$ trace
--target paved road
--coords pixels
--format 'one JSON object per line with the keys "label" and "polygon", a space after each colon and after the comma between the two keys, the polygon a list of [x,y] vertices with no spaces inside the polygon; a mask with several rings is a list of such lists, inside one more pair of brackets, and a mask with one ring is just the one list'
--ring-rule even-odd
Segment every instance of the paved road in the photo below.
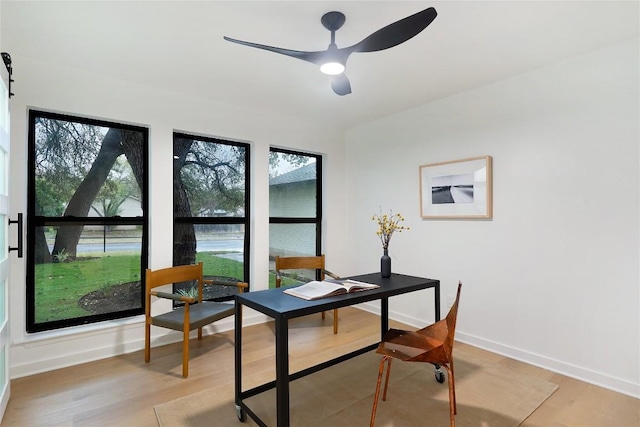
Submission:
{"label": "paved road", "polygon": [[[101,243],[79,243],[77,249],[77,253],[98,252],[140,251],[141,243],[129,242],[114,242],[108,241],[106,247]],[[244,243],[242,239],[229,239],[227,240],[221,240],[199,241],[196,250],[200,252],[217,251],[222,251],[243,252],[243,247]],[[49,248],[50,252],[54,247],[50,243]]]}

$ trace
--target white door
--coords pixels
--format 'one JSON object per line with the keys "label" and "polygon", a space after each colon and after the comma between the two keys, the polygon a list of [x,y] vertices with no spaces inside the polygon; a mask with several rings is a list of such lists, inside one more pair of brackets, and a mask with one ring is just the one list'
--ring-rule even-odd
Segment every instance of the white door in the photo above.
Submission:
{"label": "white door", "polygon": [[8,232],[17,233],[17,226],[10,230],[8,226],[9,214],[8,192],[9,186],[8,178],[10,141],[9,140],[9,93],[8,89],[10,76],[4,63],[0,63],[1,72],[0,97],[0,421],[4,414],[10,395],[9,366],[9,348],[10,344],[9,331],[8,301],[9,277],[9,262],[8,253],[9,239]]}

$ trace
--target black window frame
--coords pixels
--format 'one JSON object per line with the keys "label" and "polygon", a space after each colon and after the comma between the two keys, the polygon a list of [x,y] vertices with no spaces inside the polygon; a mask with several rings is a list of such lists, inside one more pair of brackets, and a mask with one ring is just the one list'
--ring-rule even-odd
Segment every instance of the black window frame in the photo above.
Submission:
{"label": "black window frame", "polygon": [[[250,151],[251,147],[249,143],[229,140],[184,132],[173,131],[172,146],[176,138],[191,139],[204,142],[208,142],[227,145],[239,146],[245,148],[245,174],[244,217],[177,217],[175,214],[175,205],[172,206],[173,214],[173,234],[175,237],[175,228],[176,224],[208,225],[215,225],[238,224],[244,225],[243,268],[243,273],[244,277],[239,280],[246,282],[250,287],[244,291],[250,291],[251,285],[249,280],[250,274],[250,214],[251,210],[250,205],[250,190],[251,174]],[[234,294],[237,293],[237,287],[229,290],[234,293],[218,298],[213,298],[207,299],[213,301],[228,301],[234,299]],[[172,246],[172,263],[174,266],[178,265],[175,254],[175,240]],[[181,305],[178,303],[173,303],[174,307]],[[174,293],[178,286],[174,284]]]}
{"label": "black window frame", "polygon": [[[312,157],[316,159],[316,210],[315,217],[285,217],[269,216],[269,224],[314,224],[316,227],[315,256],[320,256],[322,253],[322,215],[323,209],[322,198],[323,190],[322,186],[323,166],[321,154],[310,153],[302,151],[282,148],[271,147],[270,152],[277,152],[279,153]],[[320,279],[320,275],[318,271],[316,279]]]}
{"label": "black window frame", "polygon": [[[148,265],[149,219],[149,163],[148,159],[149,145],[149,129],[145,127],[111,121],[103,119],[98,119],[34,109],[29,109],[28,114],[28,161],[27,220],[26,301],[26,333],[34,333],[65,328],[136,316],[145,313],[144,288],[144,273]],[[143,134],[142,157],[142,162],[144,169],[144,183],[141,189],[142,202],[141,206],[143,215],[134,217],[84,217],[80,219],[76,217],[53,217],[37,216],[35,211],[36,189],[35,183],[36,179],[35,156],[36,118],[43,118],[80,123],[95,126],[115,128],[139,132]],[[33,253],[35,246],[36,228],[46,226],[64,226],[67,225],[94,225],[103,226],[132,225],[141,226],[142,231],[140,261],[140,275],[141,287],[140,298],[141,304],[139,308],[107,313],[95,314],[67,319],[39,323],[35,322],[36,313],[35,276],[35,258]]]}

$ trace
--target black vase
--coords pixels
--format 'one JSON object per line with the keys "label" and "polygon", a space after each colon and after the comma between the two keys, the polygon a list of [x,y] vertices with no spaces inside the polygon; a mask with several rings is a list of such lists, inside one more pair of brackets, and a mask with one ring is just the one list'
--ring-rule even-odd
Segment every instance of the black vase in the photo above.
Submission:
{"label": "black vase", "polygon": [[391,275],[391,259],[388,254],[388,250],[384,248],[384,253],[382,257],[381,258],[381,276],[384,278],[389,278]]}

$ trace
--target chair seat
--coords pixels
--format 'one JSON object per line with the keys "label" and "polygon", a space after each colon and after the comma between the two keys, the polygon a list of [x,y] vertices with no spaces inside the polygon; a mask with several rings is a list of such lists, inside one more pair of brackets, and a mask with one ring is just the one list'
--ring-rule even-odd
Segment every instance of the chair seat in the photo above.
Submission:
{"label": "chair seat", "polygon": [[[202,303],[195,304],[191,304],[189,308],[190,322],[189,321],[190,331],[199,328],[233,314],[235,309],[233,304],[218,302],[203,301]],[[171,311],[155,316],[151,318],[151,324],[179,331],[183,331],[184,311],[184,306]]]}

